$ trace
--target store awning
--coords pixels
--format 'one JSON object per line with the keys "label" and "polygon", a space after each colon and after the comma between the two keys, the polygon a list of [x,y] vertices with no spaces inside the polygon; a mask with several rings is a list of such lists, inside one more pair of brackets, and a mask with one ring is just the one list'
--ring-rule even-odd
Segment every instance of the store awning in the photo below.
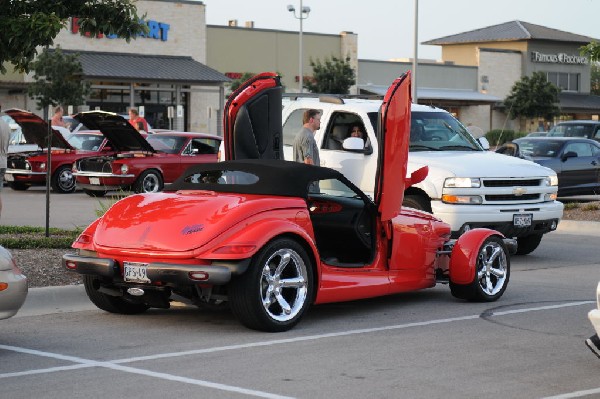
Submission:
{"label": "store awning", "polygon": [[84,77],[89,80],[115,81],[126,82],[159,82],[192,85],[217,85],[231,81],[228,77],[188,56],[177,56],[155,55],[121,53],[74,51],[62,50],[66,53],[78,53],[83,70]]}
{"label": "store awning", "polygon": [[600,96],[572,93],[561,92],[559,95],[559,101],[562,114],[563,113],[593,113],[600,114]]}
{"label": "store awning", "polygon": [[[417,88],[418,103],[432,102],[439,104],[459,106],[464,105],[480,105],[493,104],[502,100],[498,97],[472,90],[458,89],[426,88]],[[385,95],[389,86],[365,84],[366,85],[357,85],[362,94],[367,94]]]}

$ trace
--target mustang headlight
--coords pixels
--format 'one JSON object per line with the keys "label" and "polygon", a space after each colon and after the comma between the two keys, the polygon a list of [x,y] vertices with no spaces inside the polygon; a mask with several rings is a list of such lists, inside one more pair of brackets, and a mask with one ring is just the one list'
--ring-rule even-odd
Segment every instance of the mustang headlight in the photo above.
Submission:
{"label": "mustang headlight", "polygon": [[444,187],[459,188],[477,188],[481,187],[481,180],[478,178],[470,178],[453,177],[445,179]]}
{"label": "mustang headlight", "polygon": [[124,165],[121,165],[120,170],[121,174],[126,174],[128,171],[128,166],[126,164],[122,164]]}

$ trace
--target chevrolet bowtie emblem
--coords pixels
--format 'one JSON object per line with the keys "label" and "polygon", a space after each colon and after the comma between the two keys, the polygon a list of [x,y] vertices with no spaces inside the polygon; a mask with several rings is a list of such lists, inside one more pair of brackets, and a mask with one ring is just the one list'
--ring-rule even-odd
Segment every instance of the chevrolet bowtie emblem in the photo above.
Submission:
{"label": "chevrolet bowtie emblem", "polygon": [[523,187],[515,187],[513,190],[513,194],[516,196],[520,196],[525,194],[527,193],[527,189]]}

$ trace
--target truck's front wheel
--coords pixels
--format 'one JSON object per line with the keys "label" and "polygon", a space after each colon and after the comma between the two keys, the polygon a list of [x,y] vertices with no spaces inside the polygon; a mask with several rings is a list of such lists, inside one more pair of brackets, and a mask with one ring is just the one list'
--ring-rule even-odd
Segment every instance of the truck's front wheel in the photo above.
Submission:
{"label": "truck's front wheel", "polygon": [[402,206],[420,210],[427,212],[432,213],[431,205],[428,199],[422,196],[418,195],[405,195],[403,201]]}
{"label": "truck's front wheel", "polygon": [[539,245],[541,241],[543,234],[533,234],[526,236],[517,238],[517,243],[518,245],[516,255],[526,255],[534,251]]}

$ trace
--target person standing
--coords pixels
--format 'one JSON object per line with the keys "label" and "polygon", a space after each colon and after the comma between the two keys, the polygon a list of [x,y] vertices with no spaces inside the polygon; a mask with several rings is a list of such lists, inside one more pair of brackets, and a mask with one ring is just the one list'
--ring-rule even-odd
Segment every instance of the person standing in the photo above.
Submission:
{"label": "person standing", "polygon": [[[4,177],[7,167],[7,157],[8,151],[11,132],[10,126],[4,119],[0,118],[0,192],[4,184]],[[2,201],[0,196],[0,216],[2,209]],[[1,106],[0,109],[1,112]]]}
{"label": "person standing", "polygon": [[320,127],[321,111],[314,109],[307,109],[303,115],[303,128],[299,131],[294,140],[293,147],[294,161],[312,165],[320,166],[319,150],[316,142],[314,138],[314,134]]}
{"label": "person standing", "polygon": [[52,118],[51,119],[51,125],[53,126],[57,126],[61,127],[68,128],[68,124],[63,120],[64,110],[61,106],[56,106],[54,109],[54,114]]}
{"label": "person standing", "polygon": [[140,116],[138,110],[135,108],[130,108],[129,112],[129,116],[130,116],[129,122],[136,130],[141,131],[148,132],[148,126],[147,122],[144,118]]}

